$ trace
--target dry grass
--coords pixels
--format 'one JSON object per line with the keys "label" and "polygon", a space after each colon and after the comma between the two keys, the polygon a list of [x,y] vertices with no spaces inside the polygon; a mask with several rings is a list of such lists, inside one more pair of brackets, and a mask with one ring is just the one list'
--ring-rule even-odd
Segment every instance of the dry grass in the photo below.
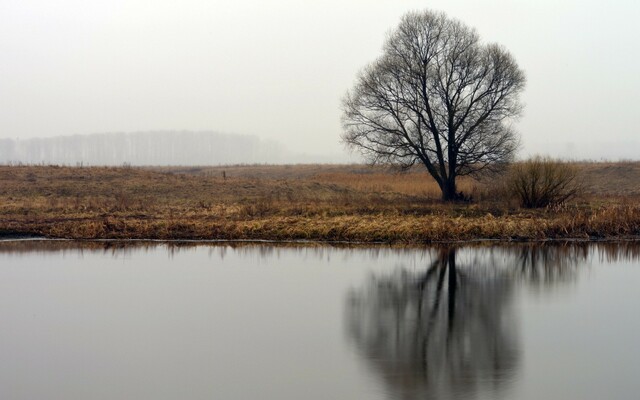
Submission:
{"label": "dry grass", "polygon": [[416,169],[405,174],[397,174],[385,169],[356,165],[261,166],[170,168],[85,168],[26,166],[0,167],[0,234],[33,234],[64,238],[237,239],[307,240],[417,243],[485,238],[498,239],[594,238],[632,236],[640,235],[640,163],[577,164],[588,188],[585,195],[571,203],[541,210],[522,210],[505,192],[499,179],[488,179],[482,182],[466,179],[460,181],[460,189],[473,195],[475,202],[470,204],[442,204],[437,186],[423,171]]}

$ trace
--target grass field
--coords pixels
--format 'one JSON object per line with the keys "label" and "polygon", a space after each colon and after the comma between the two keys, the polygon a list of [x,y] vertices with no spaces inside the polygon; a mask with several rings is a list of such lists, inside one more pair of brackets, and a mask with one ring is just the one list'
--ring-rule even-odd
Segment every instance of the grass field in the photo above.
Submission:
{"label": "grass field", "polygon": [[5,236],[22,234],[75,239],[247,239],[414,243],[479,239],[521,240],[559,238],[580,238],[584,239],[634,237],[640,234],[640,163],[577,163],[586,186],[582,196],[562,206],[539,210],[522,210],[504,189],[501,177],[490,177],[477,181],[466,178],[459,181],[459,189],[473,196],[472,203],[442,204],[437,184],[419,168],[402,174],[384,168],[359,165],[315,165],[131,168],[32,166],[0,166],[0,234]]}

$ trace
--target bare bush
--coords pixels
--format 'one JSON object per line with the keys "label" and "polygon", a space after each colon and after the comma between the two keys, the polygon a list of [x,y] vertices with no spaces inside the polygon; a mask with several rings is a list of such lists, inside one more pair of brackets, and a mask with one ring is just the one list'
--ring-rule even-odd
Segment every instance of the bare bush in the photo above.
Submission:
{"label": "bare bush", "polygon": [[538,156],[528,160],[514,164],[511,169],[508,182],[508,186],[511,192],[517,196],[521,206],[528,208],[540,208],[560,204],[575,197],[582,189],[582,184],[579,178],[579,172],[577,167],[569,163],[545,157]]}

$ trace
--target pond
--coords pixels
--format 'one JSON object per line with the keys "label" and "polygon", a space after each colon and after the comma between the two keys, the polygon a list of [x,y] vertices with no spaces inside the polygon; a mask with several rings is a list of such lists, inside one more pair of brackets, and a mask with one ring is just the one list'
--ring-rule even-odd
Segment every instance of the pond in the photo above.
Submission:
{"label": "pond", "polygon": [[414,248],[347,248],[319,246],[139,244],[8,241],[0,242],[0,399],[115,399],[577,399],[636,399],[640,390],[640,245],[629,243],[474,246]]}

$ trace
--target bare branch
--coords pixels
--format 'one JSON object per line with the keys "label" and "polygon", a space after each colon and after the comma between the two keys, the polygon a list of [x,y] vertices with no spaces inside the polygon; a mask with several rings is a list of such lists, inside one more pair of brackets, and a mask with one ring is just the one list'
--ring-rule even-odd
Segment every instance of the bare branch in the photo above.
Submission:
{"label": "bare branch", "polygon": [[493,44],[482,44],[476,30],[439,12],[426,11],[406,13],[397,29],[388,36],[381,56],[362,71],[357,78],[355,86],[343,99],[343,142],[353,149],[359,151],[371,162],[398,164],[405,167],[420,161],[440,185],[445,200],[456,199],[455,182],[457,176],[475,174],[483,170],[500,167],[511,160],[518,146],[518,138],[511,125],[523,110],[518,98],[525,86],[525,77],[512,56],[501,46]]}

